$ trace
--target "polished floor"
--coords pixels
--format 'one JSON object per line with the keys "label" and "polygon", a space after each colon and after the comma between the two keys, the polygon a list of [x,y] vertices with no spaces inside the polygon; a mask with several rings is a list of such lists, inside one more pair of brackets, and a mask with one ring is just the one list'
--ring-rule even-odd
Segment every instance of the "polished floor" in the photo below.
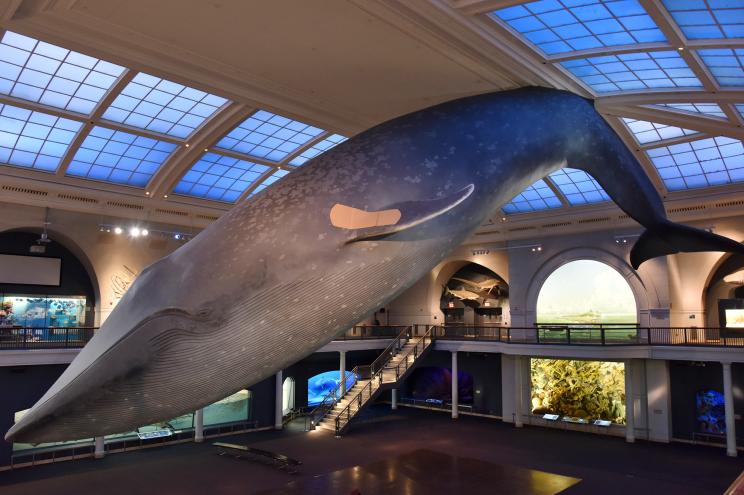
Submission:
{"label": "polished floor", "polygon": [[355,489],[363,495],[375,493],[446,494],[542,493],[583,494],[721,494],[744,469],[744,459],[727,458],[723,449],[679,444],[666,445],[644,442],[628,445],[622,439],[533,427],[518,429],[500,422],[483,418],[463,417],[454,422],[444,413],[404,409],[392,413],[384,406],[377,406],[341,440],[323,432],[304,433],[299,425],[282,432],[268,431],[223,438],[219,441],[241,443],[287,455],[304,462],[296,475],[266,465],[219,455],[212,445],[190,443],[111,455],[102,460],[85,460],[0,472],[0,495],[25,495],[102,493],[107,495],[156,494],[288,494],[305,493],[350,494]]}

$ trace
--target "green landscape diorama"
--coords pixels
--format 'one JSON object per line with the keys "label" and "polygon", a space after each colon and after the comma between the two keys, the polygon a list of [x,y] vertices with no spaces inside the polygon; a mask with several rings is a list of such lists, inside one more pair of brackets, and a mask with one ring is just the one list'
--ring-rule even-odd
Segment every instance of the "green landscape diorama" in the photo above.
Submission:
{"label": "green landscape diorama", "polygon": [[533,414],[557,414],[573,418],[609,420],[617,424],[626,424],[624,364],[616,362],[540,359],[533,358],[530,365],[531,371],[531,406]]}
{"label": "green landscape diorama", "polygon": [[603,313],[591,310],[580,313],[538,313],[538,324],[635,324],[638,316],[634,313]]}

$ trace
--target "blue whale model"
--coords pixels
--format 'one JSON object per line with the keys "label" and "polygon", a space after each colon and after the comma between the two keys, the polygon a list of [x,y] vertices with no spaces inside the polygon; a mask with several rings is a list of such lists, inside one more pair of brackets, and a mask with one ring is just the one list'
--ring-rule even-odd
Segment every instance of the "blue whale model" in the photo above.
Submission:
{"label": "blue whale model", "polygon": [[193,411],[268,377],[308,355],[412,285],[456,247],[503,204],[534,182],[567,164],[592,174],[618,206],[647,229],[630,253],[634,268],[649,258],[682,251],[744,251],[744,246],[732,240],[667,221],[661,199],[631,152],[586,99],[553,89],[526,88],[459,99],[397,118],[362,133],[313,160],[255,197],[234,207],[187,244],[143,271],[93,338],[51,388],[6,435],[6,440],[33,443],[85,438],[127,431]]}

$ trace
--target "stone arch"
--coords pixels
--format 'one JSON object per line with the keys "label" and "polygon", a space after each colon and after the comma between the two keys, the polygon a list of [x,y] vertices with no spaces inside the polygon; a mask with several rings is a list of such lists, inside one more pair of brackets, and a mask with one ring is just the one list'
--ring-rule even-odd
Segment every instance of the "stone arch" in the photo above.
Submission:
{"label": "stone arch", "polygon": [[640,326],[649,326],[650,322],[649,318],[650,308],[660,308],[660,302],[656,296],[657,292],[651,287],[647,286],[636,271],[623,259],[612,253],[599,248],[584,247],[565,250],[546,260],[536,271],[531,279],[526,292],[525,309],[525,326],[534,326],[536,322],[536,309],[539,292],[547,278],[558,268],[573,261],[584,260],[591,260],[603,263],[616,270],[626,281],[630,287],[636,303],[637,315],[637,320]]}

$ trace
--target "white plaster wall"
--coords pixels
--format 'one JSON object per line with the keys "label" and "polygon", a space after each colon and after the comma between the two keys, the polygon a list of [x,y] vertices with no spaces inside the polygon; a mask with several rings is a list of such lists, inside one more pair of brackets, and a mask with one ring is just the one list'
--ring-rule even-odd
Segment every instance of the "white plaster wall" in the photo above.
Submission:
{"label": "white plaster wall", "polygon": [[[125,227],[137,224],[152,226],[143,221],[126,220],[87,214],[51,209],[49,213],[49,235],[51,239],[63,245],[75,254],[87,269],[93,284],[97,299],[95,324],[100,325],[108,316],[119,300],[123,283],[134,280],[131,273],[139,273],[147,266],[173,251],[180,246],[180,242],[155,236],[151,236],[134,239],[126,235],[119,236],[99,232],[99,223],[120,224]],[[44,208],[0,203],[0,231],[19,229],[40,231],[44,221]],[[184,228],[158,224],[160,228],[182,232]]]}
{"label": "white plaster wall", "polygon": [[648,430],[649,440],[660,442],[669,442],[672,436],[671,413],[671,391],[670,384],[669,365],[668,361],[662,360],[646,360],[646,380],[648,411]]}

